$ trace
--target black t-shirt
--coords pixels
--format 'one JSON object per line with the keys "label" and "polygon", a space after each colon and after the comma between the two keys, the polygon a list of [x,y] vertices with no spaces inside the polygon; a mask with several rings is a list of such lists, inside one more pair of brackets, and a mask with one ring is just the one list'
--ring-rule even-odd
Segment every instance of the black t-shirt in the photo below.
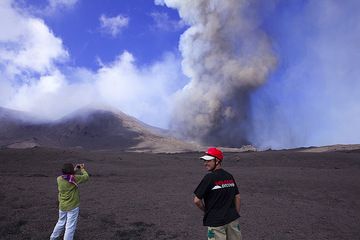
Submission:
{"label": "black t-shirt", "polygon": [[200,199],[204,199],[205,208],[205,212],[204,216],[203,221],[204,226],[218,227],[229,223],[240,217],[236,209],[234,200],[235,196],[239,193],[238,188],[232,175],[224,170],[223,169],[219,169],[204,176],[204,177],[196,189],[195,188],[194,194]]}

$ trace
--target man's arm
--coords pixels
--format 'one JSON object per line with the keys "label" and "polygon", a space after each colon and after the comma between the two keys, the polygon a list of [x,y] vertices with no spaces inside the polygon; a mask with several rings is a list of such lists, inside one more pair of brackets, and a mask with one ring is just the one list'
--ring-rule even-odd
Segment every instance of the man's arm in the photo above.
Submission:
{"label": "man's arm", "polygon": [[205,211],[205,207],[202,200],[197,197],[196,195],[194,198],[194,203],[198,208],[204,212]]}
{"label": "man's arm", "polygon": [[235,195],[235,196],[234,200],[236,209],[239,214],[240,210],[240,194],[239,194]]}

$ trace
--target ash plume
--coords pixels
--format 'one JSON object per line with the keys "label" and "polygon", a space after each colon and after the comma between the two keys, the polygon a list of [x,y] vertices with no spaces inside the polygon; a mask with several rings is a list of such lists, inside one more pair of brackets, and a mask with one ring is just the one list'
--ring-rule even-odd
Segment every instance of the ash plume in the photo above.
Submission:
{"label": "ash plume", "polygon": [[264,83],[269,73],[276,66],[276,60],[267,37],[261,30],[257,21],[256,10],[257,1],[243,0],[229,0],[225,1],[209,0],[164,0],[163,4],[169,7],[177,9],[181,19],[190,26],[181,36],[179,47],[183,57],[182,66],[183,72],[191,81],[176,94],[172,118],[170,126],[176,132],[184,138],[193,139],[206,144],[233,146],[239,146],[248,142],[246,134],[246,126],[248,118],[249,94],[256,88]]}

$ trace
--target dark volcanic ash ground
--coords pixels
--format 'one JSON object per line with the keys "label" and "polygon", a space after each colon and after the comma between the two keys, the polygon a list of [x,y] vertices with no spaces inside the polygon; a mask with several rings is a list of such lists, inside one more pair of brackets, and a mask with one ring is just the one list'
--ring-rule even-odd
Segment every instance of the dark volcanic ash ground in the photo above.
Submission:
{"label": "dark volcanic ash ground", "polygon": [[[163,240],[168,239],[206,239],[206,228],[202,226],[202,214],[193,204],[192,192],[206,172],[199,158],[200,153],[164,154],[111,152],[102,151],[94,152],[78,150],[61,150],[37,148],[23,150],[7,149],[0,150],[0,239],[48,239],[57,220],[58,210],[56,204],[57,193],[56,178],[64,161],[71,161],[75,163],[84,163],[91,176],[90,182],[80,186],[81,202],[80,215],[75,239],[130,239],[134,240],[149,239]],[[253,240],[268,239],[279,240],[295,239],[322,240],[329,239],[340,240],[345,239],[349,240],[360,239],[360,155],[359,151],[314,153],[287,151],[266,151],[247,153],[226,153],[223,167],[234,175],[239,186],[242,204],[240,221],[244,239]]]}

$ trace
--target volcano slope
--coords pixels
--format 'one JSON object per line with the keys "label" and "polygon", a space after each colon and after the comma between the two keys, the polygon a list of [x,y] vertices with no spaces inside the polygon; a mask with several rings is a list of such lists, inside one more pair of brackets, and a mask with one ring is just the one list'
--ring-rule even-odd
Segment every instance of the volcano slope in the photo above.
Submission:
{"label": "volcano slope", "polygon": [[[89,182],[80,186],[81,203],[79,220],[75,239],[131,239],[135,240],[148,239],[164,240],[169,239],[206,239],[206,228],[202,226],[202,214],[193,204],[193,191],[206,172],[200,160],[198,152],[171,154],[133,153],[110,151],[97,151],[49,149],[37,147],[32,149],[0,149],[0,239],[48,239],[56,222],[58,212],[56,204],[57,192],[56,179],[64,162],[84,163],[91,177]],[[360,155],[359,151],[335,152],[301,152],[288,150],[245,153],[226,153],[223,167],[234,175],[239,186],[242,201],[240,222],[244,239],[258,240],[263,239],[279,240],[284,239],[310,239],[317,240],[328,239],[341,240],[360,239]]]}
{"label": "volcano slope", "polygon": [[45,122],[30,116],[26,113],[0,107],[0,148],[27,148],[37,146],[52,148],[79,148],[89,150],[113,149],[127,151],[168,152],[196,151],[200,147],[193,143],[190,143],[174,138],[169,131],[148,125],[118,110],[107,110],[96,108],[82,108],[57,120]]}

